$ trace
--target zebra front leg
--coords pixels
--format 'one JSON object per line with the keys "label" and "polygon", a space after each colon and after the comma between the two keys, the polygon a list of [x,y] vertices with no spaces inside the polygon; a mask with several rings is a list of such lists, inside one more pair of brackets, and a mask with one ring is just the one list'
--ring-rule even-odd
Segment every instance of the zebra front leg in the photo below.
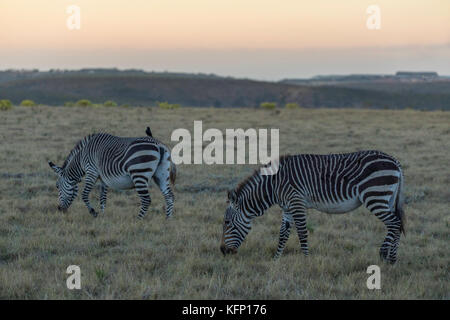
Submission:
{"label": "zebra front leg", "polygon": [[151,200],[150,195],[148,189],[148,181],[147,179],[143,179],[142,176],[137,178],[133,178],[135,188],[141,200],[141,206],[140,211],[138,215],[138,219],[143,219],[147,213],[149,207],[151,203]]}
{"label": "zebra front leg", "polygon": [[103,182],[101,185],[100,202],[100,206],[102,214],[104,214],[105,209],[106,205],[107,196],[108,188]]}
{"label": "zebra front leg", "polygon": [[89,212],[93,217],[97,217],[97,213],[91,205],[90,206],[89,195],[98,178],[98,176],[91,172],[88,172],[86,176],[84,189],[82,193],[82,198],[89,211]]}
{"label": "zebra front leg", "polygon": [[306,256],[309,254],[308,241],[307,239],[308,233],[306,226],[306,216],[305,212],[301,211],[297,212],[292,215],[297,231],[302,252]]}
{"label": "zebra front leg", "polygon": [[290,233],[290,229],[292,222],[292,218],[289,214],[283,213],[282,223],[281,223],[279,239],[278,247],[276,253],[274,257],[274,259],[278,259],[281,255],[282,254],[285,247],[285,245],[289,237]]}

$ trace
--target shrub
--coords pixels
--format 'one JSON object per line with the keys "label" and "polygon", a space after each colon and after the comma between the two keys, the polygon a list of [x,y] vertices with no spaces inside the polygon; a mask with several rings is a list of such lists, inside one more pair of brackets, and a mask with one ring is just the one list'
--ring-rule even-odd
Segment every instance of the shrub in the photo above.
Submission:
{"label": "shrub", "polygon": [[12,104],[10,100],[2,99],[4,100],[0,100],[0,110],[7,110],[12,109]]}
{"label": "shrub", "polygon": [[180,104],[170,104],[167,102],[158,102],[158,107],[162,109],[176,109],[180,108]]}
{"label": "shrub", "polygon": [[275,109],[277,106],[278,105],[274,102],[262,102],[260,105],[260,106],[262,109],[271,110]]}
{"label": "shrub", "polygon": [[66,107],[71,107],[75,106],[75,103],[71,101],[67,101],[69,102],[65,102],[64,105]]}
{"label": "shrub", "polygon": [[79,106],[87,107],[88,106],[92,106],[92,102],[86,99],[82,99],[78,101],[77,101],[76,105]]}
{"label": "shrub", "polygon": [[126,108],[131,107],[127,104],[123,104],[122,106],[121,104],[121,108]]}
{"label": "shrub", "polygon": [[35,102],[31,100],[25,99],[27,100],[23,100],[20,105],[22,106],[31,107],[36,106]]}
{"label": "shrub", "polygon": [[113,107],[117,106],[117,103],[111,100],[109,100],[103,103],[105,104],[102,104],[106,107]]}
{"label": "shrub", "polygon": [[287,103],[285,106],[286,109],[298,109],[300,108],[299,104],[295,103]]}

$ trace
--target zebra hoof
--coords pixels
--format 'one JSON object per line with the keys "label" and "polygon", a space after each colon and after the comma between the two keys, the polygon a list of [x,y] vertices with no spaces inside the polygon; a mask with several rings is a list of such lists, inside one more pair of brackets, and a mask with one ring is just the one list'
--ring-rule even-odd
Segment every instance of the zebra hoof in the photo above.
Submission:
{"label": "zebra hoof", "polygon": [[386,260],[387,263],[391,265],[394,265],[396,263],[397,259],[398,258],[391,258],[389,256]]}
{"label": "zebra hoof", "polygon": [[97,217],[98,214],[92,207],[89,211],[90,213],[93,217]]}
{"label": "zebra hoof", "polygon": [[381,260],[387,260],[387,250],[380,250],[380,253],[379,253]]}

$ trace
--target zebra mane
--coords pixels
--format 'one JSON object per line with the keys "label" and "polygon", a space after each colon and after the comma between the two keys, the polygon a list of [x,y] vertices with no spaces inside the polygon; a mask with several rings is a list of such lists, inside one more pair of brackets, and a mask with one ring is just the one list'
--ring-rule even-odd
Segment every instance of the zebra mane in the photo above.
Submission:
{"label": "zebra mane", "polygon": [[[258,169],[254,170],[252,174],[245,179],[239,183],[235,189],[236,194],[239,196],[242,192],[242,191],[245,187],[250,181],[255,181],[260,175],[261,169],[268,166],[268,164],[259,167]],[[279,165],[280,165],[286,161],[286,159],[290,157],[290,156],[291,155],[288,154],[281,156],[279,158]]]}
{"label": "zebra mane", "polygon": [[74,157],[74,156],[78,154],[79,152],[92,137],[99,134],[94,133],[87,136],[80,140],[70,152],[63,164],[62,167],[63,171],[69,163]]}
{"label": "zebra mane", "polygon": [[254,170],[252,174],[239,183],[235,189],[236,194],[239,196],[242,192],[242,191],[246,185],[247,185],[249,181],[254,180],[259,174],[259,170],[257,169],[255,170]]}

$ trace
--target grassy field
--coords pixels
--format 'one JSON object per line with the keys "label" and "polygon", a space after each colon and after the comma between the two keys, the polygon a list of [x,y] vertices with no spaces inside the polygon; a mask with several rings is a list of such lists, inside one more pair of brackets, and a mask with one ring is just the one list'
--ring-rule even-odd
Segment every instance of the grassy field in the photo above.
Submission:
{"label": "grassy field", "polygon": [[[18,107],[0,114],[0,299],[321,299],[450,299],[449,272],[449,204],[450,112],[306,109],[273,111],[249,109],[190,109],[165,110],[149,108],[73,108],[39,106],[30,108]],[[151,189],[153,203],[146,218],[138,222],[139,199],[134,191],[110,191],[105,214],[93,219],[79,196],[66,214],[57,211],[56,176],[46,163],[50,160],[60,165],[78,140],[89,133],[104,131],[121,136],[144,136],[146,126],[151,126],[154,136],[171,146],[176,143],[170,141],[171,132],[177,128],[185,128],[193,132],[193,120],[203,120],[203,128],[280,128],[280,153],[324,153],[347,152],[365,149],[378,149],[397,157],[403,165],[405,175],[407,235],[401,238],[397,265],[392,266],[382,263],[377,253],[385,234],[384,225],[363,207],[344,215],[329,215],[312,210],[308,214],[310,257],[302,256],[294,231],[288,242],[283,256],[277,261],[271,260],[277,245],[281,211],[277,206],[255,221],[252,229],[237,255],[223,257],[219,249],[227,191],[253,172],[254,165],[178,165],[174,219],[166,221],[163,209],[163,197],[154,185]],[[68,265],[80,265],[82,290],[67,290],[66,285]],[[367,266],[374,264],[381,266],[381,290],[367,290]],[[92,202],[98,209],[98,189],[91,193]]]}

